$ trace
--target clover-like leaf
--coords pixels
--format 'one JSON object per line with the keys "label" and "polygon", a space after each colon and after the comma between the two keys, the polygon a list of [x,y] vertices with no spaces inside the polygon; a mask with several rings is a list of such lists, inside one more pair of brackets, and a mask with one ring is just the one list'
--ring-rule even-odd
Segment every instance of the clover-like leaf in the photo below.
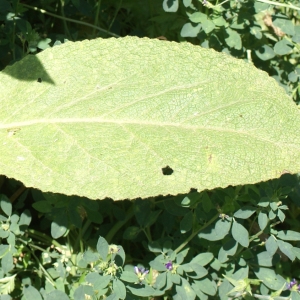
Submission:
{"label": "clover-like leaf", "polygon": [[249,243],[249,234],[245,227],[237,222],[233,222],[232,227],[232,235],[234,239],[244,247],[248,247]]}

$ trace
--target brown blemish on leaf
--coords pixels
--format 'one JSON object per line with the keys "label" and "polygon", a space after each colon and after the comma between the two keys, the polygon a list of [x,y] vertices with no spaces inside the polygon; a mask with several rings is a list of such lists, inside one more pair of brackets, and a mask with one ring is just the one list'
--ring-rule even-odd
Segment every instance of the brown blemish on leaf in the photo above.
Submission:
{"label": "brown blemish on leaf", "polygon": [[10,137],[14,135],[19,131],[22,129],[20,128],[9,128],[11,129],[7,129],[8,135]]}

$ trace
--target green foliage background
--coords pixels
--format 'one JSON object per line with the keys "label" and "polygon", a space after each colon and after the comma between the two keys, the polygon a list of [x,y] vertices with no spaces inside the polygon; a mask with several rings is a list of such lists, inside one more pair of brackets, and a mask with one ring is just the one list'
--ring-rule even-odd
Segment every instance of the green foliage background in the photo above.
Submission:
{"label": "green foliage background", "polygon": [[250,0],[244,1],[231,0],[220,3],[194,0],[167,0],[138,1],[132,0],[111,0],[87,1],[83,0],[63,1],[33,1],[27,2],[0,0],[0,20],[2,24],[0,31],[0,67],[2,68],[29,53],[34,53],[65,39],[75,41],[100,37],[135,35],[140,37],[159,38],[180,42],[187,41],[197,45],[225,52],[235,57],[253,62],[256,67],[267,72],[279,82],[298,104],[299,100],[299,69],[300,33],[298,0],[293,0],[286,4],[282,2],[277,5],[271,5],[261,0],[257,1]]}
{"label": "green foliage background", "polygon": [[[109,199],[97,202],[83,198],[52,194],[43,194],[39,191],[26,189],[19,183],[1,176],[0,181],[1,200],[0,293],[1,300],[18,299],[105,299],[138,299],[154,297],[165,299],[228,299],[227,292],[231,298],[268,299],[299,299],[299,293],[294,285],[289,291],[286,284],[293,278],[300,279],[299,216],[300,198],[299,177],[286,174],[279,179],[255,185],[232,187],[201,193],[194,192],[174,197],[115,202]],[[270,3],[270,1],[234,1],[214,2],[158,0],[140,1],[133,0],[71,1],[14,1],[0,0],[0,68],[66,40],[75,41],[100,37],[135,35],[191,43],[224,52],[237,58],[246,60],[276,79],[297,104],[300,99],[299,76],[299,46],[300,38],[299,5],[298,1]],[[144,273],[142,267],[150,269],[149,275]],[[134,265],[141,268],[139,272],[134,272]],[[118,245],[116,250],[110,243]]]}

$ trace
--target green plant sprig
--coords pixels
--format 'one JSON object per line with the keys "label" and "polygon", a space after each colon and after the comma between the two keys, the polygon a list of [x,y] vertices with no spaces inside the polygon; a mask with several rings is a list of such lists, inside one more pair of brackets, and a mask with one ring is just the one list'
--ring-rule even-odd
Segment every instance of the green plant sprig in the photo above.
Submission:
{"label": "green plant sprig", "polygon": [[40,8],[29,5],[24,3],[21,3],[19,4],[25,7],[39,12],[45,14],[49,15],[56,18],[61,19],[65,21],[71,22],[89,27],[90,27],[99,31],[107,34],[113,37],[117,38],[121,37],[120,36],[114,33],[104,29],[98,26],[96,26],[92,24],[78,20],[73,19],[63,16],[57,15]]}

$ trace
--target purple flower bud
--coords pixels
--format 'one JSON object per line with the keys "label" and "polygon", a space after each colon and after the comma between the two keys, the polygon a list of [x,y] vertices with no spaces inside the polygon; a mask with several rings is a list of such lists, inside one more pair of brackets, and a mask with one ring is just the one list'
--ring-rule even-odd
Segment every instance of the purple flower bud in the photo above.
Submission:
{"label": "purple flower bud", "polygon": [[[292,279],[291,282],[287,283],[287,289],[290,289],[288,290],[292,289],[293,286],[297,284],[297,281],[294,279]],[[300,286],[299,284],[298,289],[299,291]]]}
{"label": "purple flower bud", "polygon": [[165,266],[170,272],[173,268],[173,264],[172,261],[169,261],[169,262],[165,264]]}
{"label": "purple flower bud", "polygon": [[149,270],[146,270],[146,269],[142,267],[140,268],[136,266],[135,265],[134,270],[136,275],[140,276],[144,276],[148,274],[149,272]]}
{"label": "purple flower bud", "polygon": [[137,276],[140,272],[139,273],[139,269],[136,265],[134,268],[135,275],[136,274]]}

